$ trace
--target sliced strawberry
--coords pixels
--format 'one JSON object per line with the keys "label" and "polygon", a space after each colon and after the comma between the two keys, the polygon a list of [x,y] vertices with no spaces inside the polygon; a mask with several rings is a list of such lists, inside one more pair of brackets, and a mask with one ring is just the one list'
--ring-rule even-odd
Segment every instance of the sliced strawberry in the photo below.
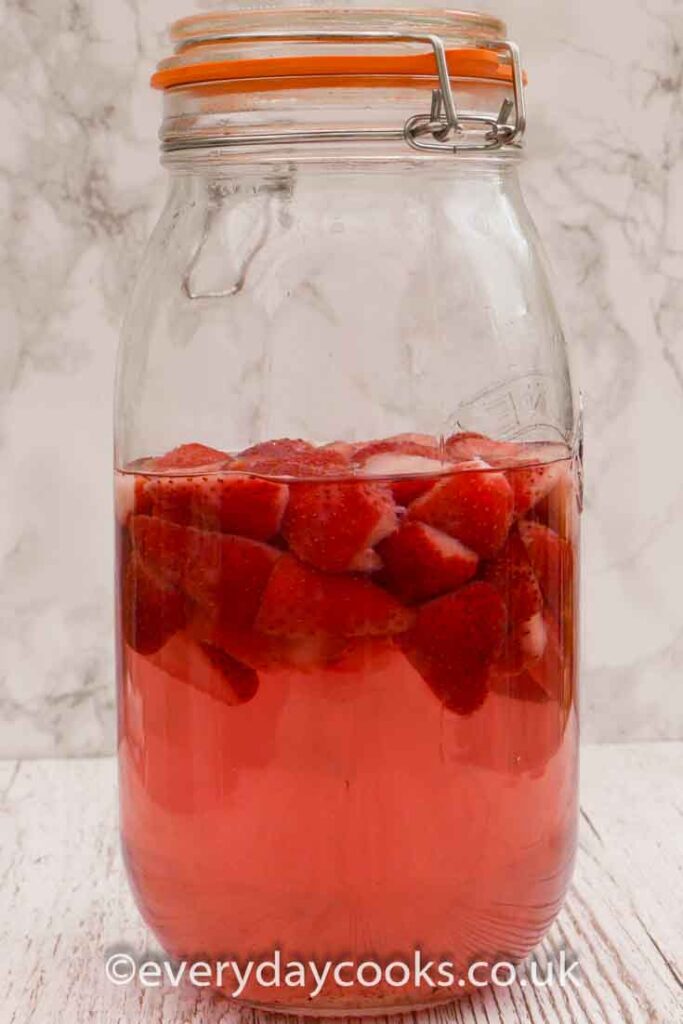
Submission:
{"label": "sliced strawberry", "polygon": [[567,702],[568,689],[571,685],[572,663],[571,652],[565,638],[547,609],[544,613],[544,622],[546,633],[546,642],[544,651],[541,658],[529,664],[528,673],[550,698],[563,704]]}
{"label": "sliced strawberry", "polygon": [[578,468],[576,464],[565,464],[565,469],[559,480],[548,494],[537,502],[532,509],[533,518],[550,527],[564,540],[572,541],[576,532],[579,507],[579,483],[577,478]]}
{"label": "sliced strawberry", "polygon": [[[190,443],[178,447],[159,457],[142,460],[137,467],[140,471],[135,483],[135,511],[139,514],[156,515],[181,525],[192,525],[200,516],[207,503],[206,486],[210,477],[195,475],[201,471],[214,472],[225,468],[232,461],[228,453],[197,443]],[[187,470],[194,470],[195,474],[188,476],[180,475]]]}
{"label": "sliced strawberry", "polygon": [[207,643],[197,642],[182,632],[174,637],[150,659],[155,666],[194,688],[223,703],[234,706],[245,703],[254,697],[258,688],[258,678],[254,670],[239,662],[222,650]]}
{"label": "sliced strawberry", "polygon": [[346,638],[342,649],[333,655],[329,657],[325,667],[330,671],[337,673],[364,673],[370,671],[375,671],[381,667],[386,666],[395,650],[393,639],[389,637],[375,636],[368,637]]}
{"label": "sliced strawberry", "polygon": [[[141,475],[136,478],[135,495],[135,513],[146,515],[153,515],[183,526],[192,525],[201,515],[206,503],[200,479],[192,476],[149,476]],[[204,477],[204,483],[209,479]]]}
{"label": "sliced strawberry", "polygon": [[481,458],[491,465],[496,466],[503,465],[516,455],[518,448],[517,443],[506,441],[498,441],[476,432],[460,432],[449,437],[445,443],[445,453],[451,460],[471,460],[477,458]]}
{"label": "sliced strawberry", "polygon": [[121,598],[121,619],[123,636],[127,644],[140,654],[149,655],[159,650],[176,631],[183,627],[185,620],[185,598],[181,591],[159,579],[143,565],[134,553],[127,558],[123,574]]}
{"label": "sliced strawberry", "polygon": [[490,687],[493,692],[518,700],[527,701],[534,703],[547,703],[550,699],[545,689],[537,683],[527,670],[514,675],[504,673],[492,673],[490,679]]}
{"label": "sliced strawberry", "polygon": [[535,574],[538,579],[546,601],[555,614],[559,615],[565,595],[573,588],[573,563],[572,548],[568,541],[561,538],[551,529],[539,523],[531,521],[521,521],[518,526],[520,536]]}
{"label": "sliced strawberry", "polygon": [[[541,446],[526,445],[520,446],[526,453],[529,460],[539,459],[542,454],[547,461],[523,466],[508,467],[507,476],[515,496],[515,515],[520,516],[526,513],[550,493],[568,471],[567,451],[564,445]],[[556,461],[549,461],[553,451],[556,457]]]}
{"label": "sliced strawberry", "polygon": [[263,541],[269,540],[279,532],[290,491],[286,484],[248,476],[229,474],[207,479],[202,488],[202,500],[198,507],[196,525]]}
{"label": "sliced strawberry", "polygon": [[180,470],[206,468],[215,468],[226,463],[231,458],[226,452],[197,443],[191,443],[182,445],[153,460],[153,465],[156,472],[163,472],[169,470]]}
{"label": "sliced strawberry", "polygon": [[505,474],[492,471],[484,463],[478,462],[464,463],[458,470],[439,482],[425,494],[415,500],[409,507],[407,515],[409,519],[421,521],[455,537],[482,557],[490,557],[496,554],[504,544],[512,521],[513,509],[513,495]]}
{"label": "sliced strawberry", "polygon": [[406,523],[379,544],[378,551],[384,565],[382,581],[404,601],[409,603],[424,600],[453,589],[465,583],[475,575],[479,560],[476,554],[456,539],[423,523],[415,521]]}
{"label": "sliced strawberry", "polygon": [[217,608],[222,619],[236,625],[249,625],[253,622],[269,577],[281,552],[263,543],[236,536],[178,526],[155,517],[135,516],[130,519],[130,532],[134,548],[144,564],[163,580],[181,587],[192,600],[205,607]]}
{"label": "sliced strawberry", "polygon": [[397,640],[408,659],[448,709],[460,714],[469,714],[478,708],[486,698],[489,671],[503,648],[506,626],[505,606],[497,590],[488,583],[476,581],[420,607],[414,627]]}
{"label": "sliced strawberry", "polygon": [[496,587],[506,603],[510,620],[514,622],[524,622],[543,609],[543,598],[536,575],[528,557],[527,550],[518,532],[513,529],[499,554],[493,559],[485,563],[482,570],[482,578]]}
{"label": "sliced strawberry", "polygon": [[508,615],[508,629],[505,646],[499,664],[510,672],[519,672],[530,661],[541,657],[545,644],[545,632],[542,618],[543,598],[539,584],[528,557],[526,549],[517,532],[513,530],[498,556],[485,564],[481,577],[495,586],[506,604]]}
{"label": "sliced strawberry", "polygon": [[438,443],[433,436],[420,434],[401,434],[393,437],[357,446],[353,456],[354,467],[365,476],[386,477],[405,477],[392,480],[390,485],[395,501],[404,507],[432,486],[437,478],[448,469],[448,463],[440,458]]}
{"label": "sliced strawberry", "polygon": [[389,534],[397,525],[396,509],[386,487],[349,481],[331,483],[302,483],[291,486],[290,498],[283,522],[282,533],[294,553],[301,559],[317,568],[328,571],[343,571],[357,566],[359,556]]}
{"label": "sliced strawberry", "polygon": [[187,477],[165,476],[138,477],[136,493],[135,508],[139,514],[153,515],[184,526],[194,526],[236,534],[259,540],[268,540],[278,532],[288,499],[288,488],[286,484],[233,473]]}
{"label": "sliced strawberry", "polygon": [[290,555],[284,555],[277,564],[267,585],[255,625],[256,631],[275,636],[364,636],[394,635],[408,629],[414,618],[414,613],[399,603],[395,598],[367,580],[359,577],[329,575],[308,567]]}
{"label": "sliced strawberry", "polygon": [[274,636],[221,621],[216,616],[196,616],[192,629],[195,635],[254,669],[260,671],[273,671],[285,668],[306,673],[319,670],[343,655],[349,643],[348,638],[327,636],[320,634],[301,636]]}
{"label": "sliced strawberry", "polygon": [[380,455],[407,455],[432,459],[438,459],[439,448],[437,440],[429,435],[409,434],[400,434],[385,439],[368,442],[357,447],[353,454],[353,463],[361,467],[365,466],[368,460]]}
{"label": "sliced strawberry", "polygon": [[348,569],[354,572],[368,573],[375,572],[381,569],[383,564],[381,558],[374,548],[367,548],[354,557],[349,564]]}
{"label": "sliced strawberry", "polygon": [[349,456],[335,446],[317,448],[303,440],[280,439],[260,444],[246,450],[237,457],[231,468],[264,476],[301,478],[324,476],[339,476],[348,471],[350,465]]}

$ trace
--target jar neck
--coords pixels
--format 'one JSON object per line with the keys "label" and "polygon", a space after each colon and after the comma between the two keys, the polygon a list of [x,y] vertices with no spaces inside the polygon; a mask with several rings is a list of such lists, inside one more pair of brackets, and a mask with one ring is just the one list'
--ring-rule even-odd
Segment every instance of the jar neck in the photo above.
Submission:
{"label": "jar neck", "polygon": [[474,160],[516,161],[520,153],[519,145],[491,151],[484,148],[487,137],[486,119],[495,119],[513,95],[509,83],[477,80],[451,81],[457,110],[463,118],[481,119],[481,131],[472,135],[482,143],[481,150],[454,152],[452,147],[416,150],[406,138],[405,128],[412,118],[430,113],[434,80],[428,79],[404,81],[380,79],[374,82],[341,86],[256,82],[250,90],[232,88],[225,83],[168,89],[164,95],[164,114],[161,132],[163,162],[169,166],[185,168],[209,164],[342,160],[346,161],[399,160],[453,163]]}

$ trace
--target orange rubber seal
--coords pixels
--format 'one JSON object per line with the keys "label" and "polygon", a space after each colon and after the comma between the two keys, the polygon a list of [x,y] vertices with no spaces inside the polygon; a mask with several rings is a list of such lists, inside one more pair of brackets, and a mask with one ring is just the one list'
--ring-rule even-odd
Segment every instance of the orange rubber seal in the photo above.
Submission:
{"label": "orange rubber seal", "polygon": [[[413,55],[374,55],[289,57],[212,61],[158,69],[151,77],[151,87],[163,90],[179,86],[222,81],[232,85],[233,89],[242,82],[244,91],[252,91],[255,86],[247,84],[249,80],[262,80],[263,89],[292,88],[292,78],[302,85],[307,79],[316,79],[315,84],[349,85],[359,78],[368,84],[368,79],[436,77],[437,73],[433,53]],[[512,70],[495,52],[484,49],[455,49],[446,51],[447,64],[451,76],[455,78],[471,78],[510,83],[512,79]]]}

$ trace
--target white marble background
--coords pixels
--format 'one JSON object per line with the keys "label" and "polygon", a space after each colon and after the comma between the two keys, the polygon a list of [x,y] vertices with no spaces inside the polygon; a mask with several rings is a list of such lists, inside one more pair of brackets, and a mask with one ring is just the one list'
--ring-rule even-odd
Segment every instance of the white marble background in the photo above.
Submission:
{"label": "white marble background", "polygon": [[[2,19],[0,75],[0,260],[0,477],[3,495],[0,504],[0,756],[109,753],[114,737],[111,588],[110,413],[115,347],[124,301],[163,192],[155,149],[160,100],[147,87],[148,73],[163,50],[166,21],[193,10],[192,0],[0,0]],[[586,400],[588,485],[584,526],[584,735],[594,740],[683,736],[682,518],[683,364],[683,2],[670,0],[493,0],[487,6],[507,19],[530,71],[528,161],[524,173],[528,197],[551,258]]]}

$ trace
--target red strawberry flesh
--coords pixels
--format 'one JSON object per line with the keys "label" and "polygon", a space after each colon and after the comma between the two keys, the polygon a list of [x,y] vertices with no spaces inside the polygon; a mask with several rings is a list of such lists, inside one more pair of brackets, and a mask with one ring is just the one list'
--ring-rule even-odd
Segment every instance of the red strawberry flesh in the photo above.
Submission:
{"label": "red strawberry flesh", "polygon": [[421,521],[454,537],[483,557],[490,557],[496,554],[504,544],[512,521],[513,511],[513,494],[504,473],[489,470],[484,463],[472,462],[461,465],[458,470],[436,484],[425,494],[417,498],[408,508],[408,519]]}
{"label": "red strawberry flesh", "polygon": [[459,714],[470,714],[484,702],[488,687],[488,675],[503,646],[506,627],[506,609],[498,591],[487,582],[474,581],[451,593],[422,605],[419,609],[414,627],[400,638],[399,642],[409,660],[446,707]]}
{"label": "red strawberry flesh", "polygon": [[255,625],[256,631],[275,636],[376,636],[397,634],[409,628],[415,615],[389,594],[368,580],[357,576],[336,576],[320,572],[302,563],[290,555],[284,555],[277,564],[267,585]]}
{"label": "red strawberry flesh", "polygon": [[281,552],[263,543],[236,536],[178,526],[155,517],[135,516],[130,519],[130,531],[134,549],[144,564],[166,582],[179,585],[193,601],[205,607],[218,609],[221,618],[237,625],[249,625],[253,622],[269,577]]}
{"label": "red strawberry flesh", "polygon": [[157,667],[222,703],[233,706],[245,703],[254,697],[258,688],[258,678],[254,670],[239,662],[224,651],[205,642],[198,642],[184,634],[179,634],[171,639],[163,648],[150,659]]}
{"label": "red strawberry flesh", "polygon": [[423,523],[415,521],[406,523],[378,545],[378,552],[384,564],[382,581],[403,600],[409,603],[424,600],[453,589],[465,583],[475,575],[479,560],[478,556],[456,539]]}
{"label": "red strawberry flesh", "polygon": [[396,528],[397,522],[395,507],[388,489],[378,484],[344,482],[303,483],[293,486],[283,524],[282,533],[292,551],[302,560],[317,568],[332,572],[358,567],[358,558]]}
{"label": "red strawberry flesh", "polygon": [[138,654],[149,655],[159,650],[176,631],[183,627],[185,620],[185,598],[181,591],[172,585],[161,580],[149,570],[145,566],[136,554],[132,553],[128,556],[123,573],[121,600],[121,615],[123,638]]}

